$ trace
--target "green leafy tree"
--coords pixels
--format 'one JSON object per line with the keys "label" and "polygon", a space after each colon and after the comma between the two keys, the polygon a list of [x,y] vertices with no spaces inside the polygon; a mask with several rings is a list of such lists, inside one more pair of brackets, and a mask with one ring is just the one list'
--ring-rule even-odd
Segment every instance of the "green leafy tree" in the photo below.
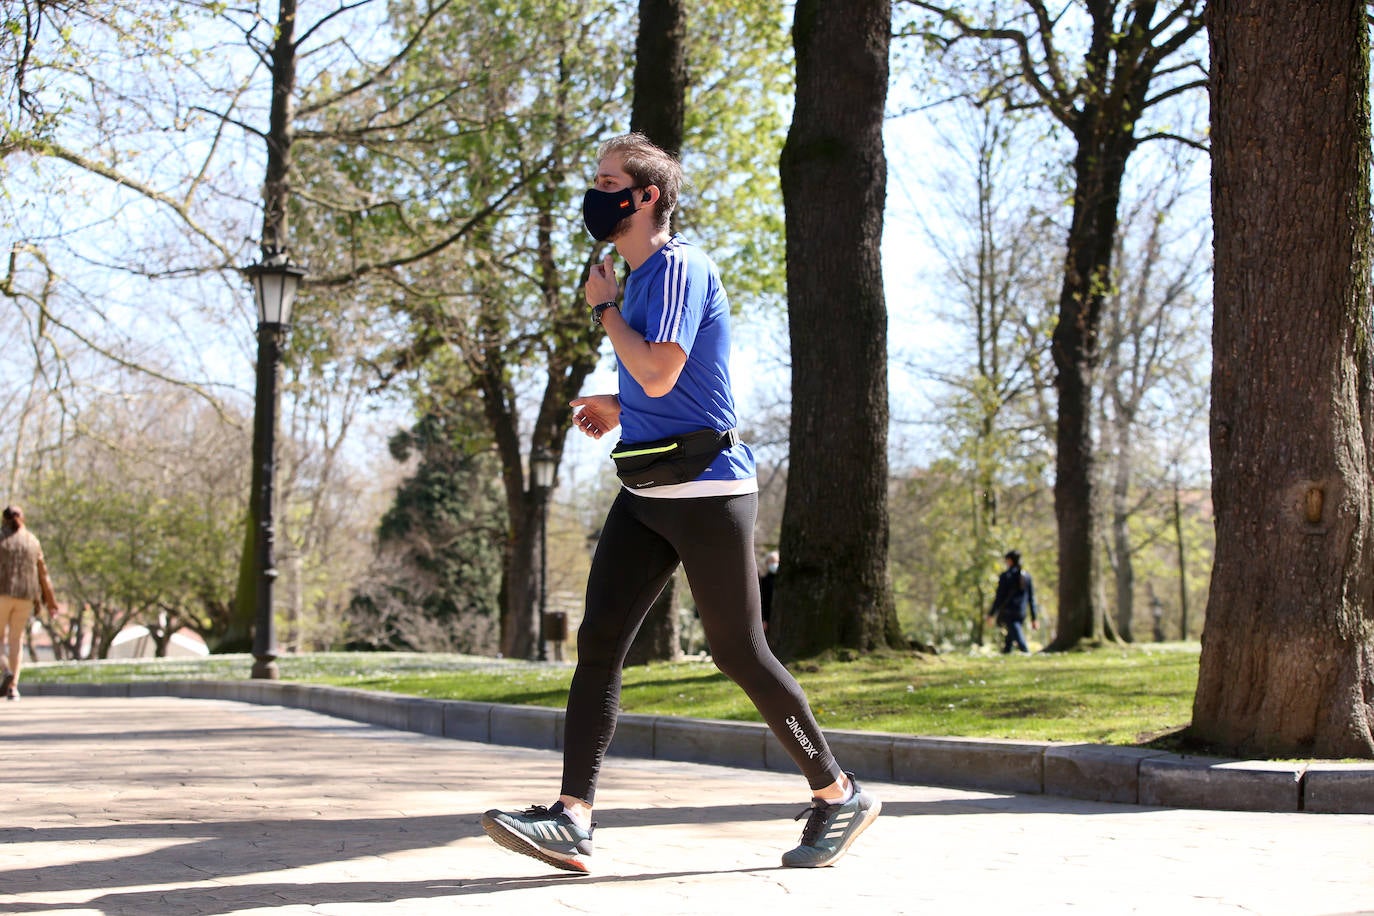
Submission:
{"label": "green leafy tree", "polygon": [[1043,595],[1053,590],[1053,518],[1047,485],[1037,478],[1018,480],[1005,468],[999,480],[999,515],[996,524],[982,532],[974,526],[987,523],[981,512],[982,494],[977,485],[977,478],[957,454],[908,471],[894,489],[892,567],[895,595],[904,630],[922,644],[946,648],[982,644],[986,638],[984,627],[1007,545],[1017,545],[1035,579],[1038,607],[1043,615],[1052,612]]}
{"label": "green leafy tree", "polygon": [[120,405],[112,400],[105,408],[110,412],[67,441],[60,458],[34,481],[31,504],[36,519],[41,519],[44,543],[67,614],[44,624],[68,655],[104,657],[117,633],[130,623],[146,625],[161,654],[172,634],[185,626],[212,644],[228,627],[238,536],[242,522],[240,436],[212,411],[165,397],[149,396]]}
{"label": "green leafy tree", "polygon": [[465,401],[435,401],[430,411],[412,429],[391,438],[391,452],[398,462],[417,460],[415,472],[398,487],[393,505],[381,518],[378,534],[379,561],[369,582],[359,589],[348,609],[347,643],[352,648],[495,653],[501,604],[502,538],[506,528],[504,499],[498,489],[493,456],[484,440],[473,439],[474,417],[464,415]]}

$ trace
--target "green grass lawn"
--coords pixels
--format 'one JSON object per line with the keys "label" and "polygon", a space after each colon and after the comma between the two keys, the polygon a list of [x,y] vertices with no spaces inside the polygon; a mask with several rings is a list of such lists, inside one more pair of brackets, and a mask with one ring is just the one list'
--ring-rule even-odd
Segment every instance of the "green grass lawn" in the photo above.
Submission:
{"label": "green grass lawn", "polygon": [[[1188,723],[1197,678],[1198,645],[1166,644],[1047,655],[870,656],[851,661],[801,662],[790,666],[805,689],[820,722],[824,727],[914,734],[1131,744],[1145,742]],[[571,665],[542,665],[462,656],[329,653],[279,659],[283,679],[348,686],[427,697],[562,707],[572,672]],[[627,669],[622,704],[627,712],[749,721],[760,721],[745,695],[704,660]],[[247,677],[251,662],[246,656],[218,656],[203,660],[151,660],[138,662],[48,663],[25,667],[25,682],[99,682]]]}

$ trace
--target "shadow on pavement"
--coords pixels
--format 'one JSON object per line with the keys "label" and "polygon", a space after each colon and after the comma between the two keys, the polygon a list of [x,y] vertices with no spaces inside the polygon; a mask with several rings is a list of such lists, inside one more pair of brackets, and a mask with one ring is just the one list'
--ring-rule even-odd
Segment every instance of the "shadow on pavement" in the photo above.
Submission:
{"label": "shadow on pavement", "polygon": [[[26,867],[0,872],[0,885],[8,893],[92,891],[118,883],[168,885],[295,869],[364,857],[373,858],[483,836],[476,812],[418,817],[138,823],[0,829],[0,844],[95,843],[106,849],[122,841],[167,842],[165,847],[102,860]],[[557,876],[547,879],[483,877],[441,882],[253,885],[212,889],[217,893],[282,894],[302,902],[388,900],[417,896],[493,892],[547,880],[560,881],[579,876]],[[754,804],[597,810],[597,820],[602,829],[757,822],[787,820],[803,809],[802,805]],[[884,806],[883,818],[1001,813],[1121,813],[1140,809],[1124,806],[1075,802],[1043,796],[988,796],[966,800],[892,801]],[[157,891],[160,911],[198,912],[194,899],[201,889]],[[106,912],[139,912],[138,893],[101,899]],[[592,881],[650,880],[668,874],[582,878]],[[168,903],[173,896],[189,895],[185,909]],[[12,913],[58,908],[31,904]]]}
{"label": "shadow on pavement", "polygon": [[[82,732],[77,735],[67,732],[26,731],[14,738],[27,744],[70,743],[75,738],[91,742],[145,742],[170,739],[189,740],[224,738],[269,740],[290,738],[300,735],[301,729],[288,726],[233,726],[232,731],[223,727],[179,728],[172,730],[147,729],[101,732]],[[310,733],[342,733],[348,735],[370,732],[384,734],[390,738],[418,738],[424,736],[410,732],[397,733],[380,727],[363,723],[341,721],[336,724],[311,725]]]}
{"label": "shadow on pavement", "polygon": [[117,844],[121,841],[168,842],[164,848],[100,860],[43,865],[0,871],[0,887],[7,893],[94,890],[116,883],[171,884],[290,869],[362,857],[376,857],[414,849],[424,849],[482,835],[477,813],[419,817],[139,823],[0,829],[0,843],[80,843]]}
{"label": "shadow on pavement", "polygon": [[107,916],[141,916],[156,912],[188,914],[233,912],[262,906],[279,907],[297,905],[318,906],[353,903],[391,903],[409,900],[443,898],[550,887],[561,884],[606,885],[681,879],[709,875],[767,873],[775,868],[745,868],[724,870],[657,872],[629,875],[583,876],[559,872],[537,877],[506,877],[398,882],[377,881],[298,883],[269,883],[108,893],[75,907],[72,903],[7,904],[6,914],[39,913],[52,910],[95,909]]}

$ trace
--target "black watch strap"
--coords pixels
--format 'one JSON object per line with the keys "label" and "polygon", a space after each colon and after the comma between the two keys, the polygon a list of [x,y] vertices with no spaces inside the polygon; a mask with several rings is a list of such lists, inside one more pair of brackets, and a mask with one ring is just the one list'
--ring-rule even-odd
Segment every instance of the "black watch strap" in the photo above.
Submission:
{"label": "black watch strap", "polygon": [[591,310],[591,318],[593,326],[599,326],[602,322],[602,315],[605,310],[609,308],[618,308],[618,304],[613,301],[608,301],[593,306]]}

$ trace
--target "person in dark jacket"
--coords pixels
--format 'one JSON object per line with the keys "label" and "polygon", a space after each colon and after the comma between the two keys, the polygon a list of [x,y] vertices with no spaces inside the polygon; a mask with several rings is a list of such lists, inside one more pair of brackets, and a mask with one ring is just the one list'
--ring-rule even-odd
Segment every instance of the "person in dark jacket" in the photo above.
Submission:
{"label": "person in dark jacket", "polygon": [[773,592],[780,561],[779,551],[770,551],[765,558],[765,573],[759,577],[761,611],[764,633],[768,632],[771,615],[771,608]]}
{"label": "person in dark jacket", "polygon": [[1006,630],[1005,640],[1002,654],[1009,654],[1015,645],[1022,653],[1029,652],[1023,629],[1028,609],[1030,616],[1032,629],[1039,629],[1031,576],[1022,569],[1020,553],[1013,550],[1006,553],[1004,558],[1006,569],[999,577],[998,586],[988,617],[989,622],[995,621]]}

